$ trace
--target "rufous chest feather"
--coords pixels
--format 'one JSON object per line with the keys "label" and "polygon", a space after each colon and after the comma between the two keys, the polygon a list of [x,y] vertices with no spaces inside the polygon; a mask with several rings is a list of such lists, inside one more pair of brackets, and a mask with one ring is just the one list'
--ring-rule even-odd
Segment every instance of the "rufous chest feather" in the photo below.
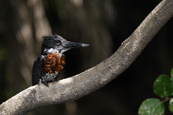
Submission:
{"label": "rufous chest feather", "polygon": [[65,57],[62,55],[61,57],[57,52],[55,53],[50,53],[47,55],[47,59],[45,60],[44,61],[44,69],[45,73],[53,74],[52,73],[54,74],[58,72],[61,72],[65,65]]}

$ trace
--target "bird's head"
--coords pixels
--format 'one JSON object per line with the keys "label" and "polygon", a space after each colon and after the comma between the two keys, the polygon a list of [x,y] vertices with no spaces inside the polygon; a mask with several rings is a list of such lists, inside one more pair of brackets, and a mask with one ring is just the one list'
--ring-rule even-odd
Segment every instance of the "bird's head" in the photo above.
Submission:
{"label": "bird's head", "polygon": [[73,48],[86,47],[90,45],[88,44],[80,43],[72,42],[68,41],[62,37],[56,34],[48,36],[44,36],[43,38],[44,40],[42,46],[42,54],[49,53],[51,53],[55,51],[58,51],[59,54],[65,53],[64,52],[69,50]]}

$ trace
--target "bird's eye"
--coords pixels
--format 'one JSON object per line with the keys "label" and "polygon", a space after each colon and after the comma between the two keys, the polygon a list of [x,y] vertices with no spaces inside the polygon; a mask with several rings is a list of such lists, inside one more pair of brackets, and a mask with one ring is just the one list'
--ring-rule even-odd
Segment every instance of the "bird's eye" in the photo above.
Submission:
{"label": "bird's eye", "polygon": [[61,44],[61,41],[59,40],[55,40],[55,43],[59,45]]}

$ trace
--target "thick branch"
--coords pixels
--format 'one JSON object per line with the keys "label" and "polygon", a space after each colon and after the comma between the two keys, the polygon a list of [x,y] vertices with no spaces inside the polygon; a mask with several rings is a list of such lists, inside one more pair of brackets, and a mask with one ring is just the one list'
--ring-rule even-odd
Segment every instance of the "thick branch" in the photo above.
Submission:
{"label": "thick branch", "polygon": [[163,0],[146,18],[134,32],[131,36],[124,41],[116,52],[110,57],[94,67],[72,77],[65,79],[52,83],[47,87],[43,85],[38,85],[30,87],[16,95],[0,105],[0,115],[11,114],[18,114],[25,113],[37,107],[53,104],[57,104],[65,102],[71,100],[75,100],[96,90],[102,87],[120,74],[129,67],[132,62],[133,62],[155,35],[162,27],[173,15],[173,0]]}

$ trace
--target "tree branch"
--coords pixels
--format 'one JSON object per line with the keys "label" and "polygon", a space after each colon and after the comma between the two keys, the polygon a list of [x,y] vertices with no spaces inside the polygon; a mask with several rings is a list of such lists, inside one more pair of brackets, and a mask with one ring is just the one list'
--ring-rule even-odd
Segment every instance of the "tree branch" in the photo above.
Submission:
{"label": "tree branch", "polygon": [[53,104],[57,104],[65,102],[71,100],[75,100],[96,90],[102,87],[109,82],[115,78],[130,66],[130,65],[138,56],[146,46],[167,21],[173,16],[173,0],[163,0],[145,19],[140,25],[132,34],[132,35],[125,40],[114,54],[99,64],[79,74],[72,77],[57,81],[59,82],[50,83],[49,88],[41,84],[30,87],[19,93],[0,105],[0,115],[13,114],[21,114],[31,110],[38,107]]}

